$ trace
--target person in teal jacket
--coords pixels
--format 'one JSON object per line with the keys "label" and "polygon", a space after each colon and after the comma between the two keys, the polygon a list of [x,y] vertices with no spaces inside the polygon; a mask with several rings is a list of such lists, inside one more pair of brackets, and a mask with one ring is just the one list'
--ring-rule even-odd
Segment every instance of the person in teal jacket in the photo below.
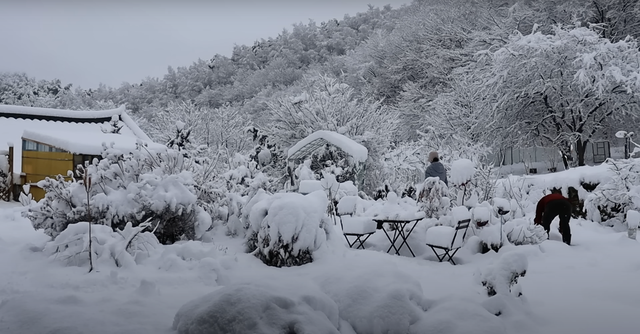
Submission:
{"label": "person in teal jacket", "polygon": [[442,181],[448,186],[447,176],[446,174],[446,170],[443,164],[439,160],[438,152],[433,151],[429,153],[428,160],[430,162],[429,166],[425,169],[425,179],[429,177],[439,177],[441,181]]}

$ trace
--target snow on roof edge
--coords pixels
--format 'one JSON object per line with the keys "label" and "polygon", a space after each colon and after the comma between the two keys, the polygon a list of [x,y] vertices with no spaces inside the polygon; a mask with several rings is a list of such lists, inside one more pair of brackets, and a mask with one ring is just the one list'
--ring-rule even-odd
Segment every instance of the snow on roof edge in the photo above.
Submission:
{"label": "snow on roof edge", "polygon": [[131,136],[107,133],[83,134],[90,136],[82,138],[84,140],[77,140],[77,134],[71,134],[64,132],[54,132],[40,131],[24,130],[22,136],[23,139],[31,140],[52,146],[74,154],[93,154],[97,155],[102,153],[104,143],[109,147],[113,144],[116,149],[132,152],[135,148],[137,143],[142,142],[146,144],[151,151],[165,150],[167,148],[163,145]]}
{"label": "snow on roof edge", "polygon": [[124,105],[114,109],[95,111],[82,111],[62,109],[48,108],[32,107],[0,104],[0,113],[10,113],[36,116],[40,115],[44,116],[65,117],[81,119],[88,119],[109,117],[115,115],[120,115],[126,110]]}
{"label": "snow on roof edge", "polygon": [[152,140],[148,136],[126,112],[125,107],[123,104],[120,108],[122,108],[122,113],[121,111],[120,117],[123,123],[125,123],[137,137],[145,141],[152,142]]}
{"label": "snow on roof edge", "polygon": [[287,155],[288,159],[302,148],[318,139],[323,139],[332,144],[338,147],[354,158],[357,162],[366,162],[368,155],[368,151],[366,147],[343,135],[332,131],[324,130],[319,130],[304,138],[298,142],[288,150]]}

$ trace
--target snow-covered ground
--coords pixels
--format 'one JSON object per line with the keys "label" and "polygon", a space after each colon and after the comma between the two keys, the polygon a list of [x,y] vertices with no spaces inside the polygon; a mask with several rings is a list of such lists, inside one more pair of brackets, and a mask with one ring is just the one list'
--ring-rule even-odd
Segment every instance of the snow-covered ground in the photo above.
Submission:
{"label": "snow-covered ground", "polygon": [[[386,238],[379,231],[368,245],[375,250],[326,249],[319,253],[315,262],[300,267],[286,268],[268,267],[251,255],[243,253],[241,241],[220,236],[215,238],[215,244],[192,242],[164,247],[141,265],[124,269],[99,264],[97,272],[87,273],[87,267],[65,266],[61,261],[48,258],[41,250],[48,237],[32,229],[29,221],[20,216],[21,207],[1,203],[0,213],[0,334],[31,333],[175,333],[172,326],[176,314],[184,304],[215,291],[226,292],[232,303],[215,312],[231,321],[234,316],[249,317],[258,313],[275,319],[296,316],[323,329],[322,323],[339,324],[340,333],[401,333],[405,332],[462,333],[639,333],[640,324],[637,320],[640,309],[640,243],[599,224],[583,220],[571,220],[574,245],[569,247],[560,241],[560,235],[552,229],[551,239],[535,246],[509,246],[496,253],[478,254],[465,247],[459,254],[459,266],[436,262],[430,250],[419,244],[418,229],[411,242],[418,258],[391,255],[375,249],[385,248]],[[507,253],[523,253],[529,259],[526,277],[519,278],[523,297],[490,301],[479,281],[479,274]],[[271,300],[291,300],[295,303],[310,305],[305,311],[289,311],[281,305],[275,311]],[[503,314],[497,317],[488,312],[497,307]],[[262,332],[257,327],[252,332]]]}

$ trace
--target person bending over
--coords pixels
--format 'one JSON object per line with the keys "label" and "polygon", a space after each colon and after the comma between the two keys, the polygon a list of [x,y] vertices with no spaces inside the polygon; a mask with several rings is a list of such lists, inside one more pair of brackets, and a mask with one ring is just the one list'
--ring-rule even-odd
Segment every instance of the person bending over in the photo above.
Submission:
{"label": "person bending over", "polygon": [[536,215],[534,219],[534,224],[542,225],[549,235],[550,230],[550,226],[554,218],[558,216],[560,220],[559,228],[560,234],[561,232],[563,242],[569,245],[571,244],[571,233],[569,223],[572,210],[572,205],[568,198],[565,197],[560,193],[556,191],[551,194],[545,196],[537,202]]}

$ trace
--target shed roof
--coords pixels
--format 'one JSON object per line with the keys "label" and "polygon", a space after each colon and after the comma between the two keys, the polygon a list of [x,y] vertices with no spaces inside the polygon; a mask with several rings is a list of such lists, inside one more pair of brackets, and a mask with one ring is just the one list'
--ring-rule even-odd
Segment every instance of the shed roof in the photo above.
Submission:
{"label": "shed roof", "polygon": [[[0,105],[0,150],[7,150],[10,145],[15,145],[13,167],[14,172],[20,172],[22,159],[21,148],[22,137],[26,130],[27,137],[32,138],[40,133],[44,136],[66,138],[70,142],[83,143],[85,147],[92,143],[95,148],[101,149],[101,138],[105,139],[102,129],[108,127],[109,123],[113,116],[117,116],[123,126],[119,134],[114,136],[124,136],[117,141],[134,142],[140,140],[148,143],[152,143],[151,139],[146,135],[126,112],[124,106],[115,109],[96,111],[82,111],[29,107],[9,105]],[[40,139],[47,139],[47,137],[40,137]],[[86,154],[93,154],[89,152],[82,152]],[[53,146],[53,143],[44,142]]]}

